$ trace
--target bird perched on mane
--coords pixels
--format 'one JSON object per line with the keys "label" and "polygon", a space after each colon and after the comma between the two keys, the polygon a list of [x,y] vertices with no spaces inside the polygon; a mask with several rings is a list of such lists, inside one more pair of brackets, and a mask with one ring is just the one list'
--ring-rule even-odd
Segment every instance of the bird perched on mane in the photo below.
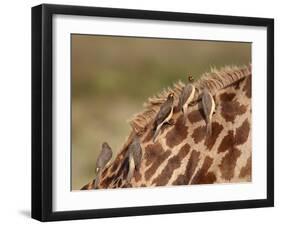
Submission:
{"label": "bird perched on mane", "polygon": [[102,148],[100,153],[97,159],[96,164],[96,168],[97,176],[95,180],[95,183],[94,188],[98,188],[96,187],[98,186],[101,174],[103,168],[105,167],[112,157],[112,150],[110,146],[109,146],[107,142],[105,142],[102,144]]}
{"label": "bird perched on mane", "polygon": [[169,93],[169,94],[166,101],[164,102],[160,108],[160,109],[155,118],[153,126],[153,130],[154,134],[153,138],[153,142],[155,142],[157,136],[161,128],[164,123],[167,123],[172,124],[169,122],[172,117],[173,113],[174,94],[175,93]]}
{"label": "bird perched on mane", "polygon": [[184,115],[184,123],[186,120],[187,116],[187,112],[188,106],[193,99],[194,97],[195,92],[195,88],[194,85],[190,84],[187,84],[183,89],[180,95],[179,100],[179,107],[182,111]]}
{"label": "bird perched on mane", "polygon": [[212,118],[215,108],[215,104],[214,99],[210,92],[205,88],[204,89],[202,95],[202,104],[205,117],[206,121],[207,133],[208,136],[211,136],[212,132],[212,121],[211,123]]}
{"label": "bird perched on mane", "polygon": [[135,136],[131,144],[129,145],[127,155],[128,153],[129,165],[129,169],[127,177],[127,182],[131,182],[130,181],[133,175],[135,170],[139,170],[141,164],[142,154],[142,149],[140,143],[139,137],[137,136]]}

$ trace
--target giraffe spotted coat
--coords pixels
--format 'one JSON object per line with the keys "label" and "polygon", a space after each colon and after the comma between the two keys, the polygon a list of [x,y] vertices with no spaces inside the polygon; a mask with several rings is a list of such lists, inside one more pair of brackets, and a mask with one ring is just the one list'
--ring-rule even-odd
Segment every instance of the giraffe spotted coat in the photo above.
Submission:
{"label": "giraffe spotted coat", "polygon": [[[135,117],[131,122],[133,130],[123,147],[112,163],[102,171],[98,188],[138,187],[155,186],[201,184],[251,182],[251,86],[251,66],[238,68],[237,67],[229,68],[224,68],[220,71],[214,70],[205,76],[200,80],[194,83],[197,91],[194,101],[189,107],[187,120],[184,124],[182,112],[176,107],[172,118],[175,123],[173,126],[167,125],[162,128],[156,143],[152,141],[152,120],[171,89],[169,89],[160,95],[150,99],[146,110]],[[143,151],[143,155],[139,171],[136,170],[129,184],[126,180],[129,167],[126,153],[129,145],[137,134],[140,138],[140,143]],[[200,98],[200,91],[206,86],[215,98],[216,106],[212,121],[212,132],[211,136],[206,136],[206,124]],[[184,85],[180,83],[174,87],[173,91],[178,97]],[[93,189],[94,180],[81,189]]]}

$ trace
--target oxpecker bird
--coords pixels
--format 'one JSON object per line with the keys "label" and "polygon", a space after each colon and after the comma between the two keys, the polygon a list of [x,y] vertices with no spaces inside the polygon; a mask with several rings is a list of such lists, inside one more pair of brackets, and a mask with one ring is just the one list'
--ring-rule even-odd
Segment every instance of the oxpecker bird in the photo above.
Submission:
{"label": "oxpecker bird", "polygon": [[188,81],[190,82],[194,82],[194,77],[192,75],[188,75]]}
{"label": "oxpecker bird", "polygon": [[188,106],[192,101],[194,97],[195,91],[195,87],[191,84],[187,84],[183,89],[179,98],[179,106],[182,111],[183,111],[184,117],[184,123],[186,120],[187,116],[187,112]]}
{"label": "oxpecker bird", "polygon": [[129,165],[129,169],[127,177],[127,181],[128,183],[130,182],[135,170],[139,170],[141,164],[142,156],[142,149],[140,143],[139,137],[137,135],[133,140],[131,144],[129,145],[128,152]]}
{"label": "oxpecker bird", "polygon": [[174,93],[170,93],[167,98],[167,99],[162,105],[160,108],[160,109],[155,118],[153,128],[154,135],[153,138],[153,142],[155,142],[157,136],[161,128],[164,123],[168,123],[171,124],[169,122],[172,117],[173,113],[173,107],[174,97]]}
{"label": "oxpecker bird", "polygon": [[96,187],[98,186],[101,174],[103,168],[105,167],[112,157],[112,150],[110,146],[109,146],[107,142],[105,142],[102,144],[102,148],[100,153],[97,159],[96,164],[96,168],[97,176],[95,180],[95,183],[94,188],[98,188]]}
{"label": "oxpecker bird", "polygon": [[202,98],[202,102],[203,110],[205,115],[205,119],[207,124],[207,135],[210,136],[211,136],[212,132],[212,122],[211,122],[213,114],[215,110],[215,103],[213,97],[209,91],[205,88],[203,91]]}

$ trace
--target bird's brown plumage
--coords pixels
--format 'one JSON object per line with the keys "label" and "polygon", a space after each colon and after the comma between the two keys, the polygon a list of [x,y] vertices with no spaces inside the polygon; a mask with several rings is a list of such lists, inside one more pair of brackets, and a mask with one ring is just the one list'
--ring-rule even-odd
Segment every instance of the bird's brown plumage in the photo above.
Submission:
{"label": "bird's brown plumage", "polygon": [[130,144],[128,149],[129,161],[129,170],[127,178],[128,183],[130,181],[133,175],[134,170],[139,170],[141,164],[142,156],[142,149],[141,147],[139,138],[136,136],[133,140],[131,144]]}
{"label": "bird's brown plumage", "polygon": [[202,99],[202,105],[206,121],[207,125],[207,135],[210,136],[212,132],[212,128],[211,123],[213,113],[215,109],[215,103],[213,97],[210,92],[206,89],[203,90]]}
{"label": "bird's brown plumage", "polygon": [[187,115],[187,109],[188,105],[193,99],[195,92],[195,87],[191,84],[187,84],[183,89],[179,97],[179,103],[178,107],[183,111],[184,115],[184,122],[186,121]]}
{"label": "bird's brown plumage", "polygon": [[155,141],[156,137],[157,136],[160,129],[162,125],[166,122],[168,122],[172,115],[173,110],[174,94],[175,93],[170,93],[168,96],[167,100],[164,102],[160,108],[160,109],[155,118],[153,128],[154,136],[153,140]]}
{"label": "bird's brown plumage", "polygon": [[112,157],[112,150],[110,146],[109,146],[107,142],[105,142],[102,144],[102,148],[100,153],[98,157],[96,162],[96,166],[97,176],[95,180],[95,184],[94,187],[97,188],[99,182],[100,176],[102,170],[110,160]]}

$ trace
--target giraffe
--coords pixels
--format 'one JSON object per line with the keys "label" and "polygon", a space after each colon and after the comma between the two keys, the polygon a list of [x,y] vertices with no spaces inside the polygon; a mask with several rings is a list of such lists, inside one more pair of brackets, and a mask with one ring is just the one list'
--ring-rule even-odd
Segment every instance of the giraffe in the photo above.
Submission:
{"label": "giraffe", "polygon": [[[238,67],[234,66],[229,66],[219,69],[213,69],[209,72],[204,74],[196,81],[191,81],[196,89],[193,100],[188,108],[187,120],[183,121],[183,112],[175,105],[172,120],[174,121],[174,125],[166,125],[162,127],[156,142],[152,142],[152,132],[153,120],[161,105],[171,91],[175,94],[175,101],[178,102],[179,96],[185,84],[180,81],[174,84],[173,88],[169,88],[157,95],[148,99],[144,111],[134,116],[130,123],[132,130],[116,158],[102,170],[98,189],[109,188],[148,187],[161,186],[226,183],[251,182],[252,167],[251,142],[251,65]],[[127,151],[132,141],[138,135],[142,151],[142,159],[139,169],[134,171],[134,175],[130,181],[126,181],[129,167]],[[206,125],[201,100],[201,91],[206,87],[214,98],[216,106],[212,121],[212,136],[206,136]],[[83,190],[94,189],[95,179],[81,188]]]}

